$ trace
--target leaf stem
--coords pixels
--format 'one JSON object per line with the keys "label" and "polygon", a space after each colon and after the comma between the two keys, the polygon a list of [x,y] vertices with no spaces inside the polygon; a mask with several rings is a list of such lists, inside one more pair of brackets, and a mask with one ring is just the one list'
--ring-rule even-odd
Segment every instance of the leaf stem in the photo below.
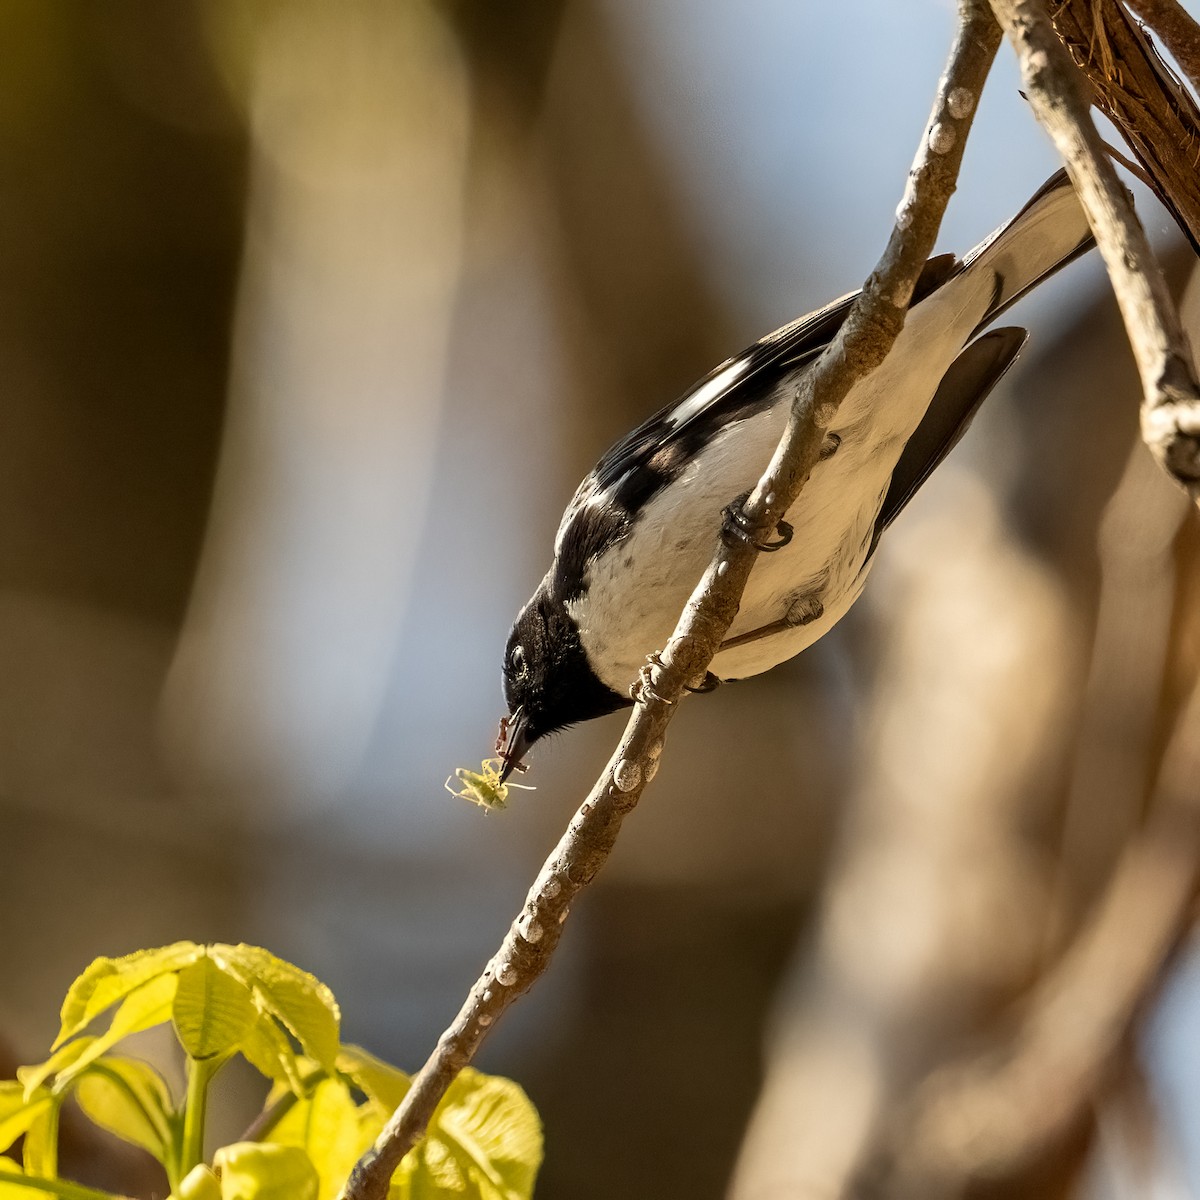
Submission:
{"label": "leaf stem", "polygon": [[[257,1142],[264,1141],[293,1107],[301,1097],[296,1091],[288,1090],[275,1101],[266,1107],[262,1111],[246,1129],[238,1140],[245,1142]],[[333,1077],[323,1068],[319,1067],[299,1077],[302,1089],[307,1089],[327,1078]]]}
{"label": "leaf stem", "polygon": [[45,1157],[43,1165],[45,1176],[50,1179],[54,1179],[58,1174],[58,1144],[62,1103],[65,1097],[56,1097],[50,1106],[47,1116],[47,1128]]}
{"label": "leaf stem", "polygon": [[189,1056],[187,1061],[188,1067],[187,1090],[183,1118],[182,1139],[178,1167],[179,1179],[185,1178],[192,1169],[204,1160],[204,1138],[209,1084],[224,1060],[216,1058],[195,1059]]}
{"label": "leaf stem", "polygon": [[128,1200],[120,1195],[102,1191],[69,1181],[29,1176],[18,1170],[11,1170],[0,1166],[0,1183],[13,1185],[50,1194],[66,1200]]}

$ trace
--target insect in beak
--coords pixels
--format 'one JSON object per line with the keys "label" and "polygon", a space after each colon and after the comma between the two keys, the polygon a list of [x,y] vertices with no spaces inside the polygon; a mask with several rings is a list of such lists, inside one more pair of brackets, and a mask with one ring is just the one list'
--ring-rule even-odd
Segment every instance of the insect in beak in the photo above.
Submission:
{"label": "insect in beak", "polygon": [[[482,761],[479,773],[466,768],[456,768],[453,775],[446,780],[445,789],[456,797],[469,800],[489,812],[506,808],[510,786],[525,790],[536,790],[528,785],[503,783],[497,769],[502,760],[494,758]],[[455,778],[463,786],[457,791],[451,783]]]}
{"label": "insect in beak", "polygon": [[515,713],[501,718],[496,748],[496,752],[502,763],[498,778],[502,784],[514,770],[524,772],[528,767],[521,761],[529,748],[529,742],[525,736],[528,723],[522,708],[518,707]]}

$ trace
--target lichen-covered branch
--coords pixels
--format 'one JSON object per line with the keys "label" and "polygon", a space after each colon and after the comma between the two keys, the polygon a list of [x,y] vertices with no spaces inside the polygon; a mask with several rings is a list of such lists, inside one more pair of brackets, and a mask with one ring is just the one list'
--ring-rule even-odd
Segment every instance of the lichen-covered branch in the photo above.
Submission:
{"label": "lichen-covered branch", "polygon": [[[425,1129],[439,1100],[506,1008],[546,970],[573,899],[605,863],[624,817],[632,810],[657,767],[667,727],[687,684],[703,676],[734,618],[757,553],[749,544],[733,538],[719,541],[715,556],[686,606],[676,630],[651,669],[618,748],[534,882],[523,909],[381,1135],[356,1166],[341,1194],[341,1200],[383,1200],[394,1170]],[[955,182],[977,102],[999,42],[999,32],[983,0],[961,0],[959,29],[886,251],[838,337],[816,365],[795,400],[788,428],[767,470],[744,508],[752,527],[770,532],[795,500],[817,459],[824,432],[851,386],[882,362],[903,325],[908,301],[933,244]]]}
{"label": "lichen-covered branch", "polygon": [[1165,470],[1188,490],[1193,499],[1200,500],[1200,391],[1177,314],[1126,189],[1122,186],[1091,118],[1077,67],[1054,29],[1040,0],[990,0],[994,13],[1017,51],[1026,93],[1036,115],[1062,155],[1086,213],[1107,268],[1134,354],[1143,390],[1142,436]]}

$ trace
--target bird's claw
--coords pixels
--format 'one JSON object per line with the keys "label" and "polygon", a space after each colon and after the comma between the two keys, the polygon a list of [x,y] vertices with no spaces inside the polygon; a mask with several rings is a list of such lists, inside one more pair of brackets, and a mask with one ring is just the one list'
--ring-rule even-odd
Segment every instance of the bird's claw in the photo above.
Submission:
{"label": "bird's claw", "polygon": [[729,544],[729,538],[735,538],[754,547],[761,552],[776,552],[789,544],[794,536],[794,530],[788,522],[781,520],[776,525],[777,540],[771,541],[758,536],[755,528],[745,515],[744,504],[750,493],[745,493],[726,506],[723,510],[722,538]]}
{"label": "bird's claw", "polygon": [[656,667],[660,668],[664,665],[658,652],[649,655],[645,664],[640,668],[638,678],[630,687],[631,698],[636,702],[655,702],[665,705],[674,705],[675,701],[668,699],[660,694],[654,687],[653,672]]}

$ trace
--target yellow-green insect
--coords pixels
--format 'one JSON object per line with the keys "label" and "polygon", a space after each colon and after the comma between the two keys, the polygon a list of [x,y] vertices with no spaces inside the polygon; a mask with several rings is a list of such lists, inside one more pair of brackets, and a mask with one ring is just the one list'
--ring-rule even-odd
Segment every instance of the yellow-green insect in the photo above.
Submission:
{"label": "yellow-green insect", "polygon": [[[446,778],[445,787],[452,795],[469,800],[488,811],[506,808],[509,789],[514,787],[523,790],[535,790],[533,786],[501,782],[499,772],[502,762],[500,758],[483,759],[480,773],[463,767],[456,768],[453,776]],[[456,791],[450,782],[455,778],[464,786]]]}

